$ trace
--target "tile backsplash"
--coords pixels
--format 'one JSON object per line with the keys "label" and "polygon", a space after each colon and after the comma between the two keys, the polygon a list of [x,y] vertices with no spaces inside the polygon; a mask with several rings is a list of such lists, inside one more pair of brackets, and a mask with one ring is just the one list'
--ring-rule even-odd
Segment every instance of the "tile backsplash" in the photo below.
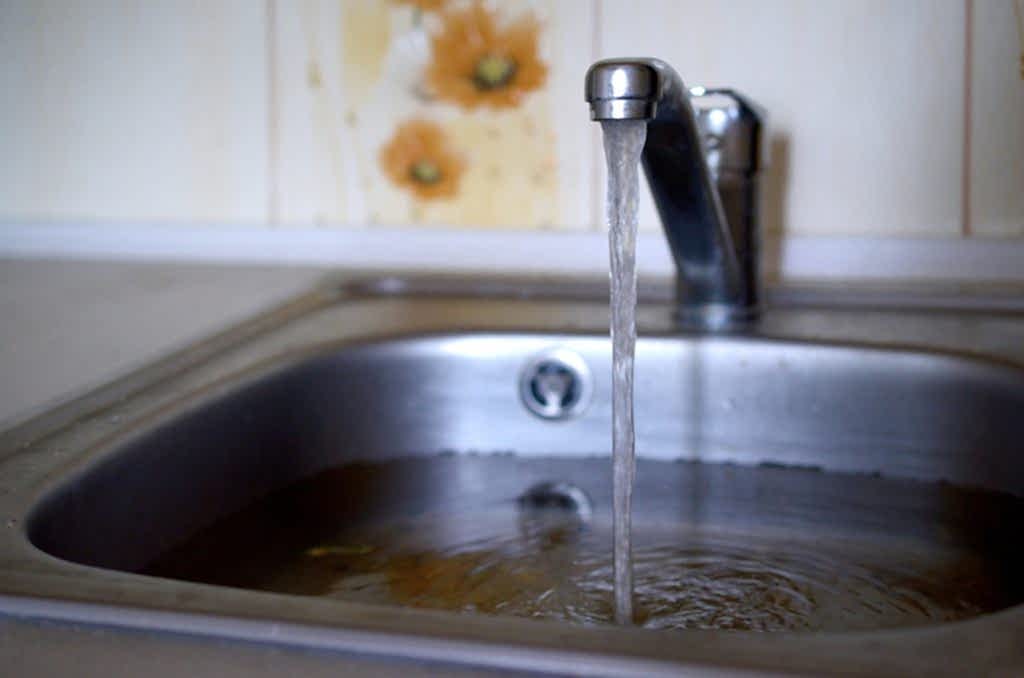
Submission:
{"label": "tile backsplash", "polygon": [[968,140],[970,163],[969,219],[967,223],[971,232],[985,236],[1024,236],[1024,1],[976,0],[973,4],[971,39],[969,110],[970,123]]}
{"label": "tile backsplash", "polygon": [[[736,87],[767,108],[774,159],[766,215],[769,227],[803,235],[956,235],[961,227],[962,138],[963,134],[964,2],[960,0],[735,0],[728,2],[647,0],[637,3],[609,2],[603,12],[601,50],[607,54],[628,53],[640,45],[679,67],[681,75],[701,84]],[[648,206],[646,222],[655,219],[653,207]]]}
{"label": "tile backsplash", "polygon": [[[593,14],[586,3],[543,2],[504,2],[493,6],[474,3],[353,0],[348,2],[276,3],[273,9],[275,68],[273,109],[277,192],[271,220],[287,224],[435,224],[497,228],[579,228],[590,224],[591,140],[579,92],[593,37]],[[565,111],[570,100],[577,115]]]}
{"label": "tile backsplash", "polygon": [[[369,228],[416,225],[492,229],[598,230],[602,227],[603,171],[598,132],[582,99],[583,74],[590,62],[606,56],[651,55],[668,60],[690,84],[731,85],[765,106],[770,115],[772,163],[766,186],[766,226],[782,236],[1024,237],[1024,0],[513,0],[486,3],[466,0],[219,0],[212,2],[161,0],[9,0],[0,4],[0,82],[8,95],[0,114],[0,221],[86,220],[103,222],[265,226],[269,228]],[[652,205],[647,200],[641,210],[642,228],[657,227]]]}
{"label": "tile backsplash", "polygon": [[0,85],[5,94],[0,117],[0,219],[116,220],[185,223],[192,221],[265,221],[267,196],[271,189],[268,171],[268,73],[265,14],[262,6],[249,0],[198,2],[107,0],[5,0],[0,3]]}

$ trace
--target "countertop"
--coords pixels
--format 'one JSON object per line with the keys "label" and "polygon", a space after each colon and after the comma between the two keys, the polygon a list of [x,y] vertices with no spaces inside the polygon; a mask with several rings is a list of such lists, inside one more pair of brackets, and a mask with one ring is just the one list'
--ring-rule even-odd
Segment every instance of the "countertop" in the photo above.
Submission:
{"label": "countertop", "polygon": [[326,271],[314,268],[209,265],[157,262],[136,263],[101,261],[0,260],[0,428],[126,373],[139,366],[267,308],[312,285]]}

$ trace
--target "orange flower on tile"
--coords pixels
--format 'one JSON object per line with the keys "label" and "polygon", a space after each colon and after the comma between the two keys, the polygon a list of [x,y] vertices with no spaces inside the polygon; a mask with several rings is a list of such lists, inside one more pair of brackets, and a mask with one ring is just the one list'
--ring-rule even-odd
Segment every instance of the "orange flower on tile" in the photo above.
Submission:
{"label": "orange flower on tile", "polygon": [[482,105],[494,108],[518,107],[526,94],[543,86],[547,76],[547,66],[539,59],[538,46],[540,23],[530,15],[506,26],[499,26],[495,16],[478,1],[466,9],[443,14],[443,26],[432,38],[432,60],[426,72],[427,83],[439,99],[451,101],[471,109]]}
{"label": "orange flower on tile", "polygon": [[405,5],[409,5],[422,12],[426,12],[439,10],[443,8],[447,1],[448,0],[392,0],[397,3]]}
{"label": "orange flower on tile", "polygon": [[465,168],[463,160],[450,146],[444,130],[438,124],[424,120],[412,120],[401,125],[380,153],[380,163],[385,173],[396,185],[411,192],[417,197],[425,200],[450,198],[457,194],[461,176]]}

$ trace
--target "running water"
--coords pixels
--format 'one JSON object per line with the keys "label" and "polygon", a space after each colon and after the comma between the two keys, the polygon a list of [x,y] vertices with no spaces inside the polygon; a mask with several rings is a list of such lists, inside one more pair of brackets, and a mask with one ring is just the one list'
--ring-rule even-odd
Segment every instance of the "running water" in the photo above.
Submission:
{"label": "running water", "polygon": [[633,590],[631,534],[632,492],[635,474],[635,443],[633,397],[634,354],[636,338],[635,311],[637,296],[637,276],[635,256],[639,188],[638,167],[647,132],[646,121],[617,120],[602,122],[606,160],[608,169],[607,201],[611,268],[611,334],[613,349],[613,519],[615,622],[622,624],[633,623]]}

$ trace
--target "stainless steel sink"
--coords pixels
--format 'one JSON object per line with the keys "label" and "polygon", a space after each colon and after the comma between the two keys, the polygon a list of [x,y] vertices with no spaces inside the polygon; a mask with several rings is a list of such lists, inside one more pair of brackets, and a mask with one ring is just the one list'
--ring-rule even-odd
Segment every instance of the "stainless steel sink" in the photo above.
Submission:
{"label": "stainless steel sink", "polygon": [[[414,661],[419,668],[649,674],[694,670],[866,674],[1024,672],[1024,592],[1014,606],[966,621],[868,632],[764,634],[576,627],[558,623],[357,604],[144,576],[134,573],[194,532],[299,478],[348,462],[417,457],[425,470],[414,477],[393,477],[353,500],[352,519],[425,507],[495,486],[505,498],[537,478],[511,476],[497,479],[430,471],[439,455],[504,454],[571,461],[609,453],[610,399],[607,306],[602,286],[586,281],[446,280],[435,277],[332,280],[299,299],[0,436],[0,509],[9,527],[0,536],[0,610],[21,625],[50,620],[123,629],[125,642],[166,632],[328,651],[335,667],[372,655],[383,673]],[[648,460],[687,460],[722,466],[807,468],[807,481],[782,493],[769,483],[739,492],[694,484],[676,487],[659,506],[664,515],[714,526],[824,527],[841,515],[845,525],[870,534],[921,534],[989,545],[993,568],[1012,579],[1021,559],[1021,524],[1015,517],[965,515],[940,488],[910,493],[907,484],[939,481],[1024,497],[1024,316],[1008,310],[941,310],[932,299],[896,310],[863,301],[855,305],[781,294],[757,332],[734,336],[702,336],[675,332],[657,284],[646,291],[639,313],[637,375],[638,450]],[[844,477],[880,476],[888,481],[876,495],[843,494],[818,470]],[[543,366],[561,371],[561,389],[552,395],[534,380]],[[880,503],[892,508],[889,521],[867,520],[863,508]],[[599,503],[608,488],[587,487]]]}

